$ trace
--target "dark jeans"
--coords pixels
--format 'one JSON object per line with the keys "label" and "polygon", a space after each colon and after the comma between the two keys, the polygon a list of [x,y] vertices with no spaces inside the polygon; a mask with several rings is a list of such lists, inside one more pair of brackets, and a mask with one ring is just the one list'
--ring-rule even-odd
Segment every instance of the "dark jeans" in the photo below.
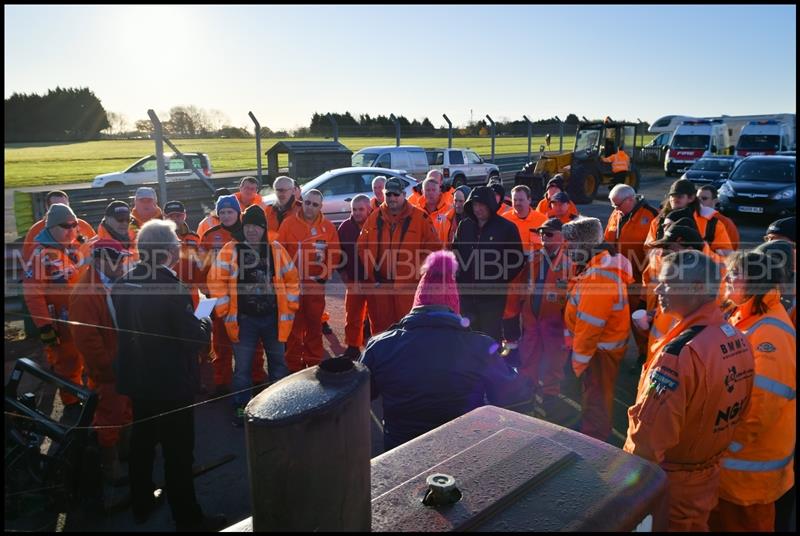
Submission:
{"label": "dark jeans", "polygon": [[238,317],[239,329],[239,342],[233,344],[235,361],[232,385],[232,390],[238,393],[233,396],[234,406],[245,406],[251,398],[251,391],[245,391],[252,386],[252,361],[258,340],[261,340],[267,356],[267,368],[270,382],[275,382],[289,375],[289,371],[285,358],[285,344],[278,340],[277,313],[262,317],[247,315],[240,313]]}
{"label": "dark jeans", "polygon": [[470,322],[470,330],[484,333],[492,337],[499,343],[502,338],[502,326],[503,314],[505,306],[505,296],[483,295],[469,295],[461,294],[460,308],[461,316],[468,318]]}
{"label": "dark jeans", "polygon": [[191,408],[162,415],[164,413],[191,405],[194,401],[155,401],[132,398],[133,423],[130,443],[129,466],[129,476],[133,508],[134,512],[146,512],[153,499],[153,492],[156,487],[153,482],[153,468],[156,445],[160,443],[164,460],[164,468],[168,500],[174,521],[178,524],[196,522],[202,515],[201,509],[196,499],[193,480],[194,416]]}

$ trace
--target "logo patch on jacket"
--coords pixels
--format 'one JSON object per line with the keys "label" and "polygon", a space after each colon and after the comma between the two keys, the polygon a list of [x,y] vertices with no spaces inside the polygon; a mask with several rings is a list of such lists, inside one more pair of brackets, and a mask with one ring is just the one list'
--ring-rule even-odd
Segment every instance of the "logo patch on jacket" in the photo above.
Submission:
{"label": "logo patch on jacket", "polygon": [[724,333],[728,336],[731,337],[735,335],[735,330],[731,325],[727,324],[722,324],[720,327],[723,332]]}
{"label": "logo patch on jacket", "polygon": [[776,351],[776,347],[772,344],[769,342],[764,342],[760,344],[759,344],[756,350],[767,353],[771,353]]}
{"label": "logo patch on jacket", "polygon": [[666,390],[675,391],[680,382],[676,379],[671,377],[664,373],[659,369],[658,369],[651,372],[650,377],[651,384],[650,385],[650,390],[655,390],[656,394],[659,395],[663,394]]}

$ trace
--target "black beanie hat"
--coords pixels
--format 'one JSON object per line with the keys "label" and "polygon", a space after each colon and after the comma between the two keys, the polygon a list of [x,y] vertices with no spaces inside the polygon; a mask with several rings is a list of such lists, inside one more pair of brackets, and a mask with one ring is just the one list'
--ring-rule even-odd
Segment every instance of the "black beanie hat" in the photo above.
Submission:
{"label": "black beanie hat", "polygon": [[263,209],[258,205],[252,205],[244,211],[242,218],[242,225],[250,224],[259,226],[265,229],[267,228],[267,220]]}

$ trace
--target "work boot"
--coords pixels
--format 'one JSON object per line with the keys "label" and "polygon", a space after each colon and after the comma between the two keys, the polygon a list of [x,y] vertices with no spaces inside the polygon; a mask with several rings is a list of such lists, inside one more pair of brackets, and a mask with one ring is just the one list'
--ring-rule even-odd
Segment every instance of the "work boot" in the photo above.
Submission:
{"label": "work boot", "polygon": [[330,335],[334,333],[328,322],[323,322],[322,325],[322,333],[326,335]]}
{"label": "work boot", "polygon": [[354,346],[348,346],[344,353],[340,356],[347,358],[353,361],[357,361],[361,356],[361,352],[359,348]]}

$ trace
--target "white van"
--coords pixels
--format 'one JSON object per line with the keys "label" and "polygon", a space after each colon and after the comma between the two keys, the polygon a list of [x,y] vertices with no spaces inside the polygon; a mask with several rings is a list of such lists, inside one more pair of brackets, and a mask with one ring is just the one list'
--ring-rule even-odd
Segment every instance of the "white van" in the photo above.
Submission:
{"label": "white van", "polygon": [[360,150],[352,156],[352,167],[378,167],[390,169],[403,170],[420,181],[425,179],[429,169],[428,158],[424,148],[417,146],[383,146],[367,147]]}
{"label": "white van", "polygon": [[730,139],[727,125],[719,120],[692,120],[683,122],[675,131],[670,141],[669,147],[665,156],[664,169],[667,176],[684,173],[697,159],[704,156],[723,154],[730,154]]}
{"label": "white van", "polygon": [[752,121],[743,127],[736,146],[735,155],[744,157],[751,155],[773,155],[780,151],[788,151],[792,146],[792,133],[788,124],[773,120]]}

